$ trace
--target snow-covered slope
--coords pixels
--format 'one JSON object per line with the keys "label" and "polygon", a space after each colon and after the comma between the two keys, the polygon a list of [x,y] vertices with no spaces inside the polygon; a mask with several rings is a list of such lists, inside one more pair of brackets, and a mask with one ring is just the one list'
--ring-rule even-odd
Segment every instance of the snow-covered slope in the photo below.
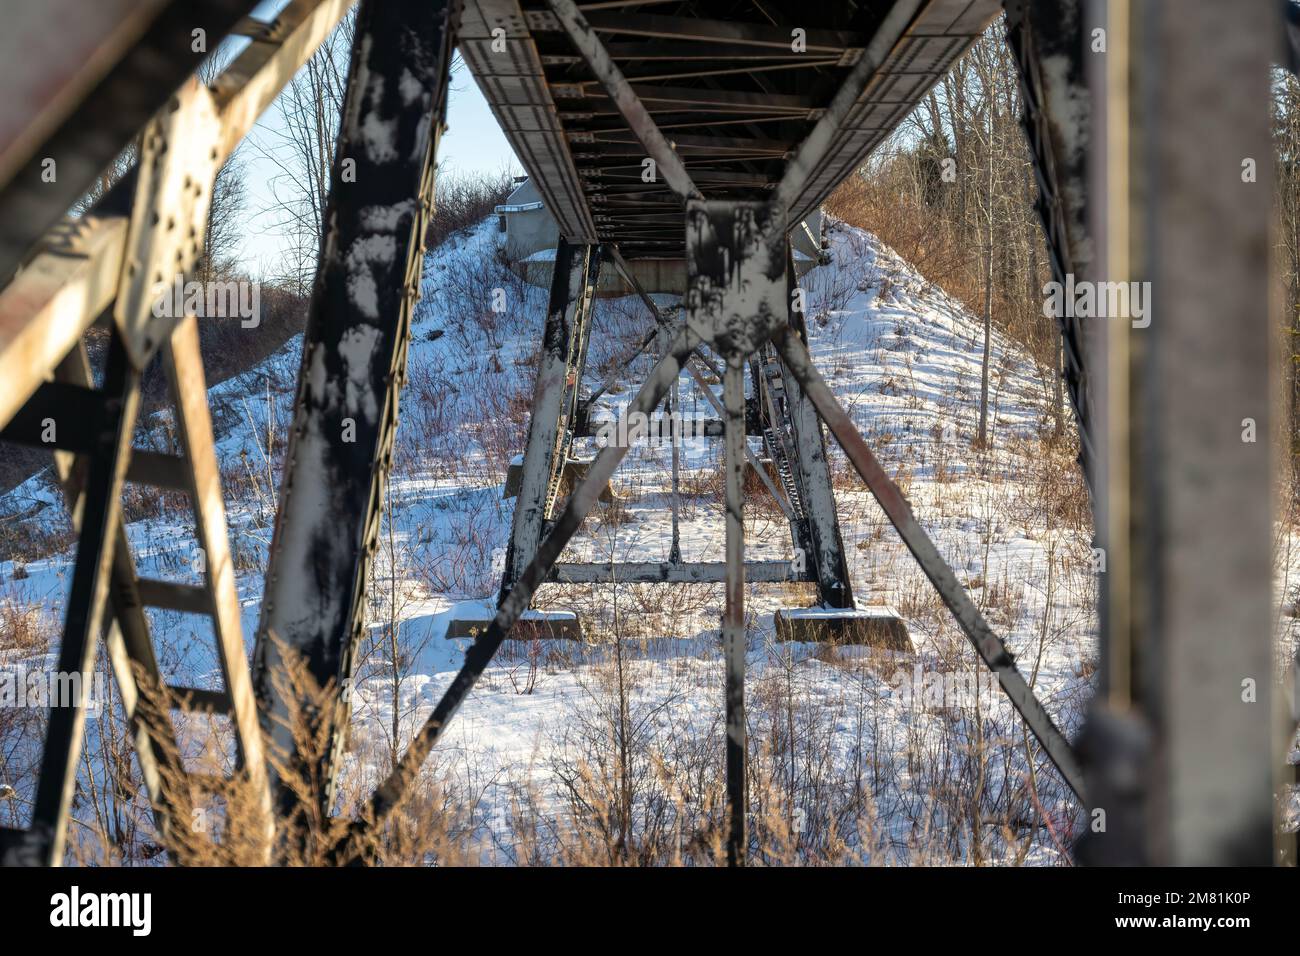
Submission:
{"label": "snow-covered slope", "polygon": [[[1049,388],[1013,345],[994,335],[988,451],[973,451],[980,387],[981,323],[867,233],[837,224],[831,229],[832,262],[806,276],[811,350],[827,378],[1055,717],[1069,731],[1077,725],[1093,657],[1093,589],[1084,498],[1067,449],[1047,447]],[[834,449],[838,504],[858,603],[893,605],[905,617],[917,654],[898,659],[773,641],[772,611],[812,602],[804,585],[749,586],[749,689],[756,792],[783,793],[785,813],[812,842],[826,840],[828,801],[836,808],[835,831],[856,858],[877,861],[992,858],[1048,862],[1057,857],[1074,812],[1052,776],[879,510]],[[498,262],[492,220],[430,252],[413,332],[390,503],[370,605],[372,640],[361,650],[348,772],[353,792],[363,793],[389,765],[394,728],[403,740],[419,725],[456,673],[466,643],[444,638],[451,617],[495,596],[513,501],[501,497],[506,465],[522,449],[546,292],[521,283]],[[593,813],[589,790],[600,789],[613,733],[634,765],[643,828],[666,813],[679,823],[713,818],[721,765],[722,673],[717,638],[722,589],[716,586],[546,586],[535,606],[578,614],[587,642],[506,647],[457,716],[427,771],[468,807],[471,827],[490,839],[492,859],[514,859],[521,806],[556,845]],[[212,391],[248,640],[254,630],[300,344],[295,340],[261,367]],[[589,519],[564,560],[665,560],[670,540],[668,449],[637,446],[614,480],[620,500]],[[687,447],[681,532],[686,560],[722,560],[720,442],[701,440]],[[144,575],[192,580],[193,540],[184,511],[168,506],[131,522],[127,531]],[[219,679],[201,618],[153,612],[165,672],[179,682],[199,686]],[[586,383],[591,387],[652,322],[639,301],[601,300]],[[11,600],[57,608],[67,584],[70,550],[26,565],[16,582],[13,561],[0,566]],[[790,539],[779,510],[758,494],[746,519],[748,558],[789,559]],[[596,418],[616,416],[654,359],[648,355],[597,406]],[[683,411],[714,418],[711,408],[682,376]],[[52,493],[35,478],[10,496],[10,507]],[[1011,827],[971,839],[976,791],[986,824]]]}

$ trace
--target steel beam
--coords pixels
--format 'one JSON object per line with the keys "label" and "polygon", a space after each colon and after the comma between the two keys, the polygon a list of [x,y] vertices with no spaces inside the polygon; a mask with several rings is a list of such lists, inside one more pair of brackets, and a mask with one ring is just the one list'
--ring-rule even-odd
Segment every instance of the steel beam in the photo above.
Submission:
{"label": "steel beam", "polygon": [[726,780],[726,858],[729,866],[744,866],[748,847],[746,828],[747,809],[746,750],[747,742],[744,689],[747,640],[744,606],[745,567],[744,556],[743,479],[745,443],[744,353],[738,350],[728,354],[724,378],[724,404],[726,412],[725,496],[726,518],[726,575],[722,635],[725,676]]}
{"label": "steel beam", "polygon": [[169,333],[174,318],[162,321],[149,312],[156,284],[189,267],[200,252],[206,229],[205,210],[213,174],[292,74],[328,34],[351,5],[352,0],[291,0],[262,40],[246,48],[219,78],[211,95],[192,78],[173,101],[177,109],[164,111],[150,122],[144,152],[150,170],[140,191],[134,173],[124,177],[97,206],[95,214],[56,224],[20,273],[0,291],[0,378],[9,384],[0,400],[0,427],[30,397],[56,363],[71,351],[87,328],[112,305],[134,361],[142,368]]}
{"label": "steel beam", "polygon": [[324,806],[332,802],[334,775],[346,738],[350,700],[341,687],[352,675],[355,646],[363,631],[370,558],[376,548],[405,363],[411,313],[418,297],[425,229],[433,198],[434,156],[444,121],[451,48],[450,3],[425,0],[363,0],[356,17],[356,34],[325,221],[328,225],[308,316],[295,408],[257,638],[255,679],[264,729],[280,757],[297,760],[281,655],[297,655],[316,684],[334,687],[332,712],[308,716],[324,724],[333,745],[311,778],[325,781]]}
{"label": "steel beam", "polygon": [[[38,239],[61,219],[231,29],[258,4],[252,0],[146,0],[134,3],[112,0],[86,4],[69,0],[47,0],[38,4],[8,4],[5,29],[0,36],[0,88],[6,92],[0,108],[0,285],[7,284],[19,262]],[[197,46],[195,30],[202,31],[205,42]],[[52,179],[46,160],[54,160]]]}
{"label": "steel beam", "polygon": [[605,50],[601,41],[572,0],[547,0],[553,12],[593,72],[603,85],[622,116],[646,148],[648,155],[655,160],[668,186],[682,198],[701,198],[701,193],[692,181],[684,165],[663,135],[631,86]]}
{"label": "steel beam", "polygon": [[580,409],[580,387],[602,254],[596,246],[571,244],[561,239],[557,247],[541,355],[533,395],[528,435],[506,557],[502,594],[510,589],[537,552],[558,493]]}
{"label": "steel beam", "polygon": [[[1100,692],[1086,727],[1083,745],[1094,805],[1105,814],[1077,849],[1083,862],[1197,866],[1270,865],[1295,838],[1280,833],[1274,814],[1294,726],[1285,726],[1275,670],[1272,428],[1274,403],[1269,263],[1272,167],[1270,66],[1281,50],[1282,20],[1277,3],[1228,7],[1210,0],[1152,0],[1144,3],[1112,2],[1105,7],[1106,63],[1091,101],[1102,108],[1097,132],[1108,145],[1094,172],[1097,252],[1092,280],[1147,284],[1148,314],[1098,320],[1104,347],[1097,392],[1104,443],[1098,446],[1098,522],[1104,556]],[[1256,163],[1254,180],[1242,176],[1245,157]]]}
{"label": "steel beam", "polygon": [[[852,588],[836,507],[829,459],[821,421],[815,408],[790,370],[782,362],[781,375],[785,409],[788,415],[795,453],[794,461],[806,515],[811,552],[806,557],[815,573],[820,601],[825,607],[854,608]],[[807,348],[807,338],[805,315],[790,308],[790,326]],[[798,282],[791,247],[787,265],[791,294],[786,298],[787,303],[794,303]]]}
{"label": "steel beam", "polygon": [[[687,584],[721,583],[726,580],[727,564],[714,562],[637,562],[593,564],[564,563],[555,565],[548,580],[559,583],[664,583]],[[810,573],[794,571],[790,561],[768,561],[745,563],[746,578],[755,583],[776,583],[811,580]]]}
{"label": "steel beam", "polygon": [[[1062,286],[1090,273],[1093,244],[1089,235],[1087,207],[1087,166],[1093,129],[1086,104],[1090,103],[1084,67],[1085,45],[1082,0],[1006,0],[1006,40],[1017,66],[1023,109],[1021,123],[1031,155],[1038,192],[1036,208],[1044,233],[1053,280]],[[1087,360],[1086,326],[1068,313],[1059,317],[1065,384],[1077,422],[1080,441],[1080,464],[1092,490],[1095,454]]]}
{"label": "steel beam", "polygon": [[121,517],[120,500],[139,400],[139,374],[131,365],[120,337],[114,334],[110,341],[102,399],[95,417],[95,449],[89,457],[81,503],[67,502],[76,516],[80,533],[56,671],[80,681],[81,699],[51,701],[50,711],[30,827],[2,861],[5,865],[60,865],[63,860],[69,814],[83,742],[87,701],[101,630],[106,622],[106,608],[115,541]]}
{"label": "steel beam", "polygon": [[[593,11],[586,14],[586,21],[597,31],[625,36],[638,36],[680,43],[684,41],[709,43],[723,41],[732,46],[761,48],[787,52],[791,50],[791,32],[783,26],[735,21],[660,15]],[[833,53],[838,55],[852,48],[860,48],[866,42],[862,36],[854,32],[814,28],[806,30],[806,55]]]}

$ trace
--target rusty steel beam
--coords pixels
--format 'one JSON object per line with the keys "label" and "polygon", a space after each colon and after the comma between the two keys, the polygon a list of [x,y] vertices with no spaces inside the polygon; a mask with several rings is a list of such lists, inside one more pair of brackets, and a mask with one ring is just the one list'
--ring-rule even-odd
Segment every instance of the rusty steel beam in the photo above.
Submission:
{"label": "rusty steel beam", "polygon": [[782,357],[849,459],[985,664],[996,673],[1002,688],[1069,787],[1087,805],[1083,774],[1077,755],[1036,697],[1015,664],[1013,655],[991,629],[919,522],[896,484],[887,476],[850,417],[816,368],[801,338],[788,327],[776,339]]}

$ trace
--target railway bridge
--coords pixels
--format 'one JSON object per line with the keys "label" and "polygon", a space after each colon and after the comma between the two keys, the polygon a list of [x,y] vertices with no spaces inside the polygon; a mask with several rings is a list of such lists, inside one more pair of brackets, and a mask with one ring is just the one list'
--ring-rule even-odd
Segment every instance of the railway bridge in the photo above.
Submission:
{"label": "railway bridge", "polygon": [[[190,708],[230,716],[244,778],[268,820],[295,801],[266,759],[272,745],[308,766],[328,808],[350,717],[344,692],[309,705],[330,744],[322,755],[298,753],[283,718],[306,705],[278,678],[291,654],[322,687],[346,687],[363,627],[435,180],[453,50],[460,51],[559,232],[542,349],[505,570],[494,618],[484,622],[454,681],[333,851],[338,862],[357,861],[365,836],[388,821],[478,678],[547,580],[723,582],[728,861],[745,863],[744,584],[779,572],[744,559],[742,480],[752,431],[774,466],[760,470],[783,505],[829,628],[863,628],[847,574],[827,460],[829,435],[842,449],[1092,824],[1078,856],[1101,863],[1295,863],[1275,818],[1295,716],[1273,674],[1269,445],[1242,446],[1241,419],[1268,435],[1270,65],[1292,62],[1283,3],[1148,0],[287,0],[267,20],[251,0],[53,0],[11,6],[0,62],[0,438],[39,445],[44,420],[59,421],[56,466],[79,537],[58,657],[61,671],[88,674],[101,646],[113,664],[163,843],[188,821],[166,779],[187,776],[150,685],[161,683],[146,607],[210,614],[224,679],[221,691],[174,688]],[[1052,275],[1153,283],[1150,329],[1060,319],[1066,386],[1076,414],[1102,552],[1102,670],[1089,725],[1073,743],[1060,731],[809,358],[791,242],[836,185],[853,174],[983,31],[1001,15],[1017,65]],[[215,172],[282,87],[355,5],[355,39],[253,661],[246,657],[194,316],[155,316],[151,290],[199,261]],[[726,562],[623,567],[558,563],[628,449],[609,444],[559,493],[591,396],[579,390],[597,285],[610,270],[646,301],[647,338],[662,354],[630,406],[645,415],[672,401],[680,373],[720,376],[726,479]],[[201,586],[140,578],[122,524],[125,481],[185,492],[207,560]],[[86,710],[52,707],[31,825],[0,833],[4,863],[61,862]],[[168,456],[132,447],[143,369],[157,357],[167,369],[182,453]],[[68,211],[129,142],[140,144],[134,167],[82,214]],[[650,271],[683,276],[681,313],[662,311],[636,278]],[[193,74],[206,52],[232,36],[239,50],[211,82]],[[91,370],[84,336],[96,324],[111,331],[104,368]],[[1242,680],[1256,680],[1259,696],[1243,707]],[[1252,185],[1239,174],[1245,157],[1259,163]]]}

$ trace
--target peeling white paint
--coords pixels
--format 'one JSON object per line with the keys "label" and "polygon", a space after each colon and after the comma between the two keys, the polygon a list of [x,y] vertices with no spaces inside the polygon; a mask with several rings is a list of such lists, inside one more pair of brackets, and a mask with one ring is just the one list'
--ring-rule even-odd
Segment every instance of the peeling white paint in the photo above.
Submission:
{"label": "peeling white paint", "polygon": [[362,417],[369,423],[375,422],[379,415],[379,407],[373,390],[370,385],[371,370],[375,362],[376,352],[382,344],[382,334],[378,328],[366,325],[351,328],[340,342],[339,355],[342,360],[346,391],[344,402],[346,409]]}
{"label": "peeling white paint", "polygon": [[368,206],[360,211],[360,224],[363,231],[367,232],[388,233],[395,232],[399,225],[403,216],[413,215],[417,205],[413,198],[401,202],[385,206]]}

